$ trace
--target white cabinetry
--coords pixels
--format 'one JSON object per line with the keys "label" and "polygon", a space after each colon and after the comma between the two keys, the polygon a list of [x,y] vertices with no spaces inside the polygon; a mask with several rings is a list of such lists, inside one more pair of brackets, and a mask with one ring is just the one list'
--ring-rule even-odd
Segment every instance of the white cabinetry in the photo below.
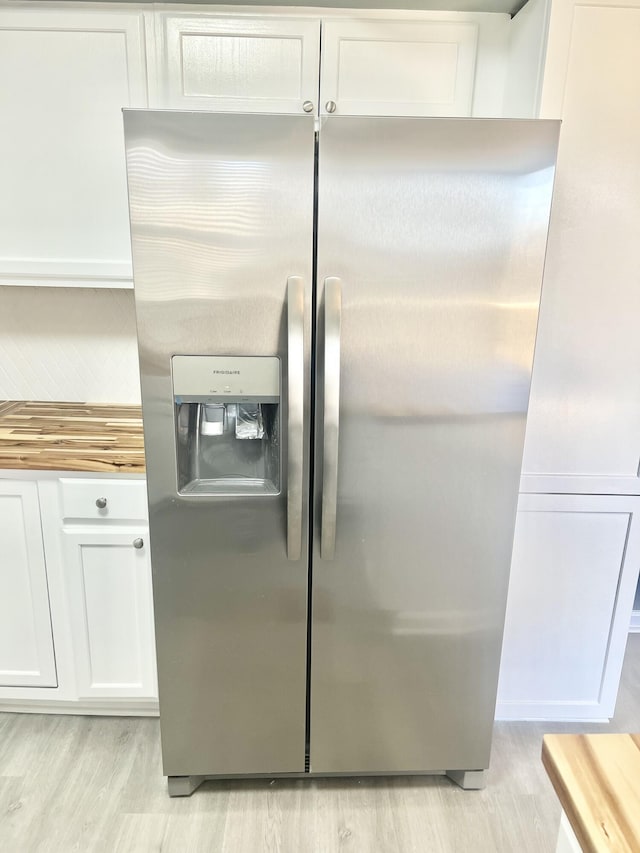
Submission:
{"label": "white cabinetry", "polygon": [[61,503],[64,575],[75,667],[76,692],[79,700],[103,698],[152,698],[157,695],[150,564],[148,556],[148,540],[146,490],[144,482],[124,479],[84,479],[64,478],[59,481]]}
{"label": "white cabinetry", "polygon": [[0,686],[29,686],[56,687],[56,674],[47,582],[36,483],[0,480],[0,539],[2,551],[0,562]]}
{"label": "white cabinetry", "polygon": [[159,12],[156,19],[159,53],[158,65],[159,81],[153,100],[156,105],[174,108],[231,111],[282,112],[302,112],[305,100],[317,106],[320,35],[320,20],[311,18],[245,17],[237,18],[212,14],[180,14],[173,12]]}
{"label": "white cabinetry", "polygon": [[[640,450],[640,338],[636,330],[640,306],[640,158],[640,1],[621,3],[610,0],[552,3],[540,112],[543,118],[563,118],[534,367],[521,485],[522,495],[516,533],[497,714],[511,718],[533,717],[550,719],[608,717],[613,711],[638,569],[637,523]],[[539,6],[522,23],[522,28],[534,25]]]}
{"label": "white cabinetry", "polygon": [[118,477],[75,478],[71,477],[17,481],[0,479],[0,530],[4,554],[0,566],[0,707],[9,709],[70,711],[76,713],[156,713],[157,689],[145,481]]}
{"label": "white cabinetry", "polygon": [[500,114],[508,56],[509,20],[508,14],[423,12],[419,13],[378,13],[371,19],[353,19],[350,15],[327,19],[283,17],[273,15],[230,17],[210,12],[204,13],[156,12],[158,48],[156,85],[152,86],[152,104],[174,108],[234,110],[270,112],[301,112],[306,101],[308,112],[327,114],[327,103],[336,104],[335,113],[358,115],[410,115],[459,116]]}
{"label": "white cabinetry", "polygon": [[153,698],[157,693],[155,678],[155,656],[153,640],[153,615],[147,529],[132,530],[116,527],[105,530],[64,528],[65,581],[67,592],[76,668],[76,689],[79,700],[103,697],[123,698],[140,697]]}
{"label": "white cabinetry", "polygon": [[0,8],[0,110],[3,126],[0,142],[0,284],[131,287],[131,268],[121,107],[147,105],[147,94],[143,12],[132,9],[101,7],[75,10],[68,8]]}
{"label": "white cabinetry", "polygon": [[516,528],[498,696],[497,717],[504,719],[603,719],[613,715],[640,562],[640,499],[625,496],[549,495],[528,495],[520,496]]}
{"label": "white cabinetry", "polygon": [[[553,18],[542,114],[563,117],[523,466],[523,487],[528,491],[640,493],[640,336],[637,331],[640,307],[640,9],[600,3],[575,5],[572,22]],[[563,91],[564,78],[557,68],[567,69],[563,104],[550,95]],[[570,4],[558,3],[557,16]]]}
{"label": "white cabinetry", "polygon": [[332,20],[323,22],[322,36],[321,113],[327,113],[327,104],[335,104],[337,114],[363,115],[466,116],[471,114],[478,39],[478,25],[475,21],[453,20],[445,14],[431,13],[435,19],[427,21],[358,21]]}

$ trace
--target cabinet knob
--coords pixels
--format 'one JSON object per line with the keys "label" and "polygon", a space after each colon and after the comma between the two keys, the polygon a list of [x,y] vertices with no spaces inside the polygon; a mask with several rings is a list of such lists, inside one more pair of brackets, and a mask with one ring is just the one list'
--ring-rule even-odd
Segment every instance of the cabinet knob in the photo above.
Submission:
{"label": "cabinet knob", "polygon": [[136,549],[142,549],[144,546],[144,540],[141,538],[137,538],[133,540],[133,547]]}
{"label": "cabinet knob", "polygon": [[99,509],[103,509],[106,508],[107,504],[107,499],[104,497],[100,497],[95,501],[96,505]]}
{"label": "cabinet knob", "polygon": [[334,113],[336,109],[336,104],[334,101],[330,100],[328,102],[327,100],[325,107],[327,112],[330,113]]}
{"label": "cabinet knob", "polygon": [[311,113],[313,110],[314,106],[312,102],[307,100],[308,101],[304,101],[303,105],[303,109],[305,113]]}

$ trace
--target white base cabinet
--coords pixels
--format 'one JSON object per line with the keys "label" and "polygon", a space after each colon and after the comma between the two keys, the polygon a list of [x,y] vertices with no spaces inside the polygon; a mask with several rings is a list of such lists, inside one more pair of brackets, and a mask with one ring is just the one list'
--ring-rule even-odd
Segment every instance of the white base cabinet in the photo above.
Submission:
{"label": "white base cabinet", "polygon": [[0,710],[51,711],[62,713],[157,714],[157,695],[151,578],[146,511],[145,481],[115,477],[50,477],[36,478],[17,480],[0,479],[0,537],[3,545],[0,566]]}
{"label": "white base cabinet", "polygon": [[70,622],[76,671],[76,690],[79,700],[103,697],[120,698],[144,697],[153,699],[157,694],[153,640],[153,612],[150,569],[146,529],[136,532],[119,527],[103,531],[67,529],[63,530],[65,562],[65,582],[69,604]]}
{"label": "white base cabinet", "polygon": [[539,719],[554,720],[605,719],[613,716],[637,581],[640,561],[640,498],[627,496],[526,494],[520,496],[516,526],[496,714],[499,719]]}
{"label": "white base cabinet", "polygon": [[0,686],[55,687],[57,683],[48,589],[36,483],[0,479],[0,541],[2,545],[2,556],[0,560]]}

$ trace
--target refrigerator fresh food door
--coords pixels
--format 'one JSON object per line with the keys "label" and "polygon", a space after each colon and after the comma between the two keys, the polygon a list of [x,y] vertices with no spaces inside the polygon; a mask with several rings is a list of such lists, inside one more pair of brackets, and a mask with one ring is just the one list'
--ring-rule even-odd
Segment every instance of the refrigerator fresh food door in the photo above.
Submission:
{"label": "refrigerator fresh food door", "polygon": [[143,111],[124,112],[145,438],[164,773],[170,776],[301,772],[305,771],[306,627],[308,556],[309,409],[314,175],[314,117]]}
{"label": "refrigerator fresh food door", "polygon": [[318,360],[312,611],[310,762],[312,772],[386,773],[484,769],[488,766],[511,550],[559,124],[542,121],[329,117],[322,121],[319,143],[317,317]]}

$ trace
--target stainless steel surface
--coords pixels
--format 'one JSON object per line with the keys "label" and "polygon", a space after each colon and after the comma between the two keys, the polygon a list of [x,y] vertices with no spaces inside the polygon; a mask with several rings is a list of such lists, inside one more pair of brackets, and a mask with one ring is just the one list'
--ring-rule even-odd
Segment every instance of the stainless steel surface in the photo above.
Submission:
{"label": "stainless steel surface", "polygon": [[287,555],[289,560],[299,560],[301,556],[303,522],[302,517],[304,502],[303,494],[304,482],[304,408],[305,392],[304,299],[304,284],[300,277],[292,276],[287,279],[287,353],[288,375],[288,471],[287,494]]}
{"label": "stainless steel surface", "polygon": [[[278,356],[287,375],[287,277],[298,276],[304,281],[304,370],[309,375],[310,308],[313,240],[314,116],[293,116],[124,111],[136,304],[140,355],[164,770],[166,776],[303,772],[305,756],[305,722],[308,487],[303,490],[301,560],[287,560],[287,494],[222,496],[177,494],[174,411],[170,367],[173,354]],[[307,383],[303,405],[305,429],[303,479],[308,484],[309,404]],[[282,484],[289,483],[287,435],[282,435]],[[283,424],[288,418],[288,388],[282,387]]]}
{"label": "stainless steel surface", "polygon": [[137,538],[133,540],[133,547],[136,549],[142,549],[144,546],[144,540],[141,538]]}
{"label": "stainless steel surface", "polygon": [[203,775],[186,775],[182,776],[169,776],[167,780],[168,786],[168,792],[170,797],[188,797],[204,782],[206,777]]}
{"label": "stainless steel surface", "polygon": [[96,500],[96,507],[100,509],[102,509],[106,508],[107,504],[107,500],[105,497],[101,497],[97,499]]}
{"label": "stainless steel surface", "polygon": [[329,277],[324,280],[324,341],[323,364],[324,377],[323,420],[321,539],[320,547],[322,558],[326,560],[333,559],[335,551],[338,473],[340,382],[341,291],[341,282],[339,278]]}
{"label": "stainless steel surface", "polygon": [[305,113],[309,113],[313,112],[314,106],[312,102],[308,100],[303,102],[303,109]]}
{"label": "stainless steel surface", "polygon": [[278,358],[242,356],[174,356],[172,362],[173,393],[175,397],[204,402],[223,402],[230,399],[241,401],[257,400],[279,402],[280,384],[280,362]]}
{"label": "stainless steel surface", "polygon": [[483,770],[450,770],[446,775],[460,787],[466,790],[483,790],[486,786],[486,772]]}
{"label": "stainless steel surface", "polygon": [[334,101],[330,100],[326,102],[325,108],[327,112],[327,113],[331,114],[335,112],[336,108],[336,104]]}
{"label": "stainless steel surface", "polygon": [[[488,766],[499,660],[531,368],[559,123],[466,119],[379,119],[335,116],[322,118],[319,143],[318,340],[322,340],[324,278],[342,279],[341,384],[336,546],[334,559],[322,560],[319,545],[322,499],[320,477],[314,498],[313,594],[310,763],[312,772],[376,772],[482,770]],[[316,422],[316,466],[322,467],[322,421]],[[322,413],[324,377],[319,366],[317,411]]]}

